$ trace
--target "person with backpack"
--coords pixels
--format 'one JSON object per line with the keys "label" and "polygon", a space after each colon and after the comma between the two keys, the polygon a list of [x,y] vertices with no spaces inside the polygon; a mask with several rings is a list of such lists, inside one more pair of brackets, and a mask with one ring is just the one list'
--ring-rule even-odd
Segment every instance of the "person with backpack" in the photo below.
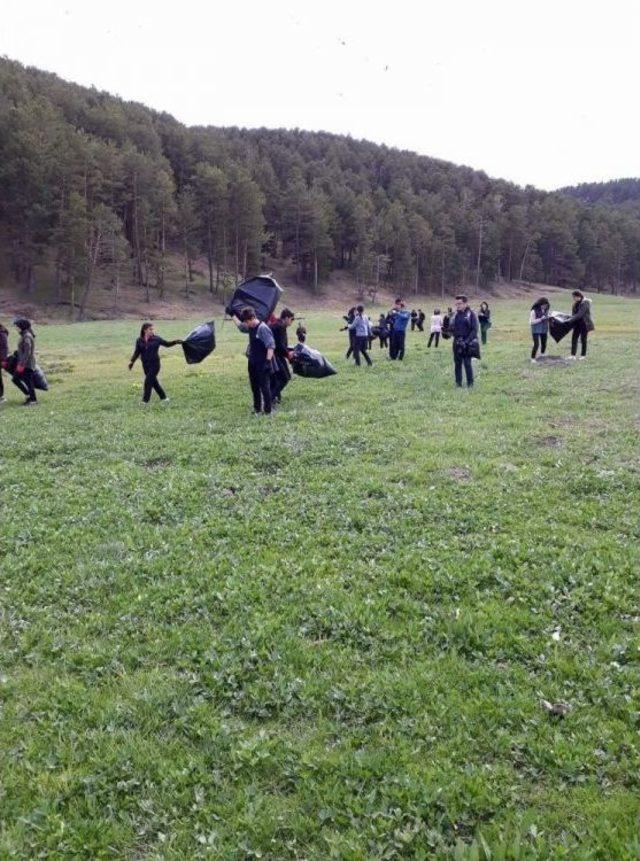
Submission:
{"label": "person with backpack", "polygon": [[291,351],[288,345],[287,329],[294,321],[294,314],[289,308],[284,308],[274,322],[269,324],[275,343],[275,364],[277,369],[271,378],[272,402],[280,404],[282,392],[291,380],[291,374],[289,366]]}
{"label": "person with backpack", "polygon": [[390,313],[392,324],[391,329],[389,355],[390,359],[403,361],[405,352],[406,331],[410,318],[410,312],[406,310],[404,301],[399,297],[395,300],[394,307]]}
{"label": "person with backpack", "polygon": [[462,368],[464,367],[468,389],[474,386],[474,380],[472,358],[479,356],[478,335],[478,320],[475,314],[469,306],[467,297],[459,294],[456,298],[456,312],[450,325],[453,341],[453,350],[456,387],[462,387]]}
{"label": "person with backpack", "polygon": [[30,321],[24,318],[17,318],[13,321],[20,334],[17,351],[15,369],[12,376],[12,380],[16,386],[26,397],[23,405],[28,406],[37,405],[34,382],[34,374],[36,367],[35,344],[35,335],[32,329]]}
{"label": "person with backpack", "polygon": [[481,340],[483,345],[486,345],[487,341],[487,333],[492,324],[491,321],[491,312],[487,302],[483,301],[480,306],[477,318],[480,326]]}
{"label": "person with backpack", "polygon": [[582,360],[586,359],[587,353],[587,341],[589,332],[594,331],[595,327],[593,321],[591,311],[591,300],[586,298],[580,290],[573,290],[572,295],[574,300],[572,308],[571,316],[565,323],[573,325],[570,360],[575,360],[579,341],[581,345],[581,354],[579,358]]}
{"label": "person with backpack", "polygon": [[430,335],[427,346],[430,348],[435,338],[435,348],[439,346],[440,335],[442,331],[443,319],[439,308],[435,308],[430,323]]}
{"label": "person with backpack", "polygon": [[153,323],[146,322],[141,326],[140,335],[135,343],[134,351],[128,365],[130,371],[138,358],[140,358],[145,376],[143,387],[142,404],[148,404],[151,397],[152,390],[156,391],[161,401],[165,404],[169,400],[163,388],[158,381],[161,366],[159,354],[160,347],[168,348],[182,343],[181,339],[167,341],[156,334]]}
{"label": "person with backpack", "polygon": [[371,324],[367,315],[364,314],[364,307],[358,304],[353,322],[349,325],[350,333],[352,332],[354,337],[354,346],[353,353],[356,366],[360,366],[360,353],[364,357],[368,366],[372,366],[372,361],[368,354],[367,350],[371,333]]}
{"label": "person with backpack", "polygon": [[2,369],[6,369],[9,352],[8,340],[9,332],[1,323],[0,326],[0,403],[5,403],[6,399],[4,396],[4,384],[3,380]]}
{"label": "person with backpack", "polygon": [[247,351],[248,365],[248,374],[253,397],[254,413],[268,415],[272,414],[272,400],[271,385],[272,363],[275,351],[275,340],[269,326],[259,320],[253,307],[247,306],[241,310],[239,317],[234,315],[232,319],[239,330],[249,335],[249,343]]}
{"label": "person with backpack", "polygon": [[546,352],[547,342],[549,327],[550,301],[545,297],[541,297],[532,305],[529,319],[533,341],[533,345],[531,353],[531,362],[536,364],[537,360],[538,349],[542,357]]}

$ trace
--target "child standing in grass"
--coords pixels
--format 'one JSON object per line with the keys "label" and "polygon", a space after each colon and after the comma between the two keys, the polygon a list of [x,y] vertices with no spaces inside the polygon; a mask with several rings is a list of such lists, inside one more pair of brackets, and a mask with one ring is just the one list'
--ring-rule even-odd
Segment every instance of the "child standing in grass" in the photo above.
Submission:
{"label": "child standing in grass", "polygon": [[427,346],[430,348],[435,339],[435,347],[437,348],[439,344],[440,335],[442,331],[443,319],[439,308],[435,308],[430,323],[430,335]]}
{"label": "child standing in grass", "polygon": [[253,398],[255,414],[271,414],[272,410],[271,376],[272,370],[272,361],[275,350],[275,340],[269,327],[258,319],[254,308],[247,306],[240,313],[240,317],[234,316],[233,321],[239,330],[249,335],[248,360],[248,372]]}
{"label": "child standing in grass", "polygon": [[367,348],[369,344],[369,339],[371,335],[371,325],[368,316],[364,314],[364,307],[358,304],[353,321],[349,326],[349,331],[354,335],[354,346],[353,353],[356,365],[360,366],[360,355],[361,353],[369,367],[373,364],[368,354]]}
{"label": "child standing in grass", "polygon": [[140,336],[136,341],[134,351],[129,363],[129,371],[133,368],[135,361],[140,357],[145,377],[144,381],[142,403],[147,404],[150,399],[152,390],[155,390],[162,402],[168,402],[167,395],[158,380],[160,365],[159,351],[160,347],[171,347],[182,343],[182,340],[178,339],[168,342],[156,334],[152,323],[146,322],[141,327]]}
{"label": "child standing in grass", "polygon": [[542,357],[546,352],[549,323],[550,303],[546,297],[542,297],[531,306],[530,323],[533,341],[533,345],[531,353],[531,362],[535,363],[537,359],[538,348]]}

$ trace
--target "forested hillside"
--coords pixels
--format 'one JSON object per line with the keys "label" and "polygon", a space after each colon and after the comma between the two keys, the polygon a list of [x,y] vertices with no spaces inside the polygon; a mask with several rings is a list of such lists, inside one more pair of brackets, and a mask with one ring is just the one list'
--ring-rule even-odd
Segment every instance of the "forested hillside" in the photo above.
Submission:
{"label": "forested hillside", "polygon": [[109,280],[116,296],[121,284],[135,283],[146,298],[165,293],[168,252],[183,254],[187,286],[196,260],[206,258],[210,291],[215,294],[237,278],[258,271],[267,257],[295,265],[298,281],[313,290],[337,268],[350,273],[363,290],[383,283],[401,291],[440,292],[464,283],[487,284],[496,280],[528,280],[607,291],[636,290],[640,275],[640,220],[633,211],[585,203],[566,194],[524,189],[473,170],[410,153],[334,135],[301,131],[187,128],[169,116],[4,59],[0,61],[0,251],[7,276],[29,292],[48,274],[47,288],[55,298],[68,300],[82,318],[97,278]]}
{"label": "forested hillside", "polygon": [[583,183],[576,186],[563,188],[562,192],[580,200],[590,203],[601,203],[618,206],[627,204],[640,210],[640,178],[624,178],[605,182]]}

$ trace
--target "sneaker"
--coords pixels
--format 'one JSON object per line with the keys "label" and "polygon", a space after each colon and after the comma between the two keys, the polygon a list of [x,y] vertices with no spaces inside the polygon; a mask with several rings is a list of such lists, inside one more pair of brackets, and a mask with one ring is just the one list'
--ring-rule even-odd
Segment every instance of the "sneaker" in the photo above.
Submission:
{"label": "sneaker", "polygon": [[535,358],[531,358],[531,363],[537,364],[537,359]]}
{"label": "sneaker", "polygon": [[23,406],[35,406],[39,403],[37,401],[28,399],[24,402]]}
{"label": "sneaker", "polygon": [[164,404],[170,403],[168,402],[170,401],[169,397],[165,397],[167,398],[161,399],[161,403]]}
{"label": "sneaker", "polygon": [[6,398],[4,397],[0,397],[0,404],[6,403]]}
{"label": "sneaker", "polygon": [[567,357],[567,360],[576,360],[576,356],[572,355],[571,355]]}
{"label": "sneaker", "polygon": [[581,356],[580,355],[579,360],[586,360],[587,356]]}

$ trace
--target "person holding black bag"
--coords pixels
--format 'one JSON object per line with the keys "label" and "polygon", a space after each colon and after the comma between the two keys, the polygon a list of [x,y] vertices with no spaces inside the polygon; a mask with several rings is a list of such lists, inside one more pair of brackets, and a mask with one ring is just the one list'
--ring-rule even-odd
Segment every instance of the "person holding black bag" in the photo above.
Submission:
{"label": "person holding black bag", "polygon": [[289,363],[291,351],[288,345],[287,329],[294,321],[294,314],[289,308],[284,308],[281,312],[279,318],[269,325],[274,339],[275,347],[275,364],[277,368],[271,379],[272,401],[280,404],[282,392],[291,379],[291,373],[289,369]]}
{"label": "person holding black bag", "polygon": [[575,290],[571,293],[574,300],[571,316],[565,323],[573,325],[571,349],[571,355],[567,358],[575,360],[579,341],[581,345],[581,354],[579,358],[582,360],[586,359],[587,353],[587,344],[588,334],[595,329],[591,314],[591,300],[586,298],[580,290]]}
{"label": "person holding black bag", "polygon": [[146,404],[150,401],[152,390],[156,391],[160,399],[164,403],[168,402],[167,395],[157,379],[160,372],[160,362],[159,351],[160,347],[171,347],[182,343],[181,339],[167,341],[156,334],[152,323],[146,322],[141,327],[140,336],[136,341],[134,351],[128,366],[130,371],[136,361],[140,357],[145,376],[143,388],[142,404]]}
{"label": "person holding black bag", "polygon": [[455,300],[456,312],[450,324],[450,328],[453,339],[453,350],[456,387],[462,387],[462,369],[464,365],[467,387],[473,387],[474,381],[472,358],[480,358],[478,339],[478,320],[476,315],[469,306],[467,297],[463,295],[458,295]]}
{"label": "person holding black bag", "polygon": [[249,344],[247,352],[248,362],[248,374],[254,402],[254,413],[258,415],[262,413],[269,416],[272,411],[272,401],[271,384],[272,364],[275,348],[275,341],[269,326],[259,320],[254,309],[250,307],[244,307],[239,316],[233,316],[232,320],[239,330],[249,335]]}
{"label": "person holding black bag", "polygon": [[20,332],[15,367],[12,378],[15,385],[26,395],[25,406],[32,406],[37,404],[34,382],[34,373],[36,368],[35,345],[35,336],[29,320],[22,318],[15,318],[14,323]]}

